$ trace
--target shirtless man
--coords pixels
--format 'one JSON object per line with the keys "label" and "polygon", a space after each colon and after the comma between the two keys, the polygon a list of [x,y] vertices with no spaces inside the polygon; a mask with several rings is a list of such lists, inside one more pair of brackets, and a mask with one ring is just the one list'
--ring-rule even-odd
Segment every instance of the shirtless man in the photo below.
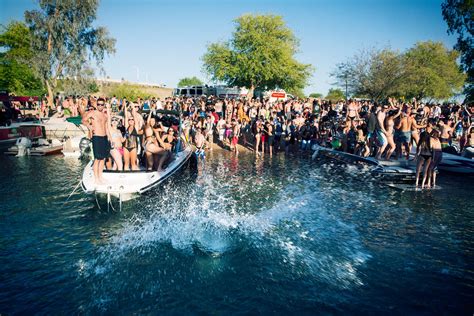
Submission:
{"label": "shirtless man", "polygon": [[449,120],[440,120],[439,124],[440,126],[440,133],[441,133],[440,137],[441,147],[444,148],[448,147],[450,144],[451,138],[453,133],[453,129],[450,125],[451,121]]}
{"label": "shirtless man", "polygon": [[109,146],[107,138],[106,128],[107,122],[107,115],[103,113],[105,101],[102,97],[97,100],[97,109],[86,113],[85,114],[82,119],[82,123],[88,127],[92,135],[92,141],[94,158],[93,170],[96,184],[105,184],[102,174],[104,168],[104,164],[105,160],[108,156],[109,150]]}
{"label": "shirtless man", "polygon": [[384,121],[385,123],[386,113],[387,111],[389,106],[388,105],[384,105],[381,110],[377,113],[377,119],[376,123],[375,136],[380,146],[377,150],[377,154],[376,154],[375,158],[379,160],[385,149],[388,144],[387,136],[386,136],[388,132],[386,131]]}
{"label": "shirtless man", "polygon": [[411,127],[413,119],[411,116],[411,112],[412,110],[410,106],[407,106],[405,110],[402,114],[400,119],[396,127],[397,143],[397,151],[396,158],[400,157],[402,152],[402,146],[405,146],[405,151],[406,159],[409,160],[410,149]]}
{"label": "shirtless man", "polygon": [[201,158],[204,159],[205,157],[205,153],[204,149],[205,143],[205,137],[203,134],[203,133],[205,129],[204,128],[200,128],[196,130],[196,134],[194,137],[194,141],[196,148],[195,154],[197,159]]}

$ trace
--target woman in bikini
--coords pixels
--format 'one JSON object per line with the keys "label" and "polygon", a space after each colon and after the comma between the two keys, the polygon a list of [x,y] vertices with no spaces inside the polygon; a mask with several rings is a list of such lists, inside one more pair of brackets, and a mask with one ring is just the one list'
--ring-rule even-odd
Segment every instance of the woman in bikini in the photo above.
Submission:
{"label": "woman in bikini", "polygon": [[385,128],[387,132],[386,136],[388,144],[388,148],[385,156],[386,160],[390,160],[392,154],[396,148],[396,145],[394,139],[394,119],[398,117],[401,113],[401,108],[398,108],[398,111],[395,112],[394,110],[390,112],[387,116],[385,120]]}
{"label": "woman in bikini", "polygon": [[430,134],[425,131],[420,134],[419,144],[418,144],[416,157],[417,157],[416,181],[415,185],[418,187],[420,172],[423,167],[423,176],[422,183],[421,187],[424,188],[426,181],[428,177],[428,171],[432,157],[432,150],[430,140]]}
{"label": "woman in bikini", "polygon": [[127,108],[125,111],[125,125],[126,129],[124,147],[124,170],[130,170],[130,166],[132,170],[138,170],[137,160],[137,156],[138,144],[139,135],[143,134],[142,130],[137,129],[136,123],[133,116],[129,114]]}
{"label": "woman in bikini", "polygon": [[[120,119],[115,117],[113,119],[111,113],[108,116],[107,128],[108,126],[108,135],[109,141],[111,146],[110,153],[114,161],[114,166],[113,164],[112,170],[116,170],[123,171],[123,160],[124,150],[122,145],[125,140],[122,135],[121,131],[117,128],[119,124]],[[107,109],[110,110],[110,106],[107,102]]]}
{"label": "woman in bikini", "polygon": [[442,145],[440,139],[440,131],[434,129],[431,133],[430,143],[433,155],[431,161],[429,165],[428,174],[428,178],[427,187],[436,187],[436,172],[439,165],[442,159],[443,154],[442,149]]}
{"label": "woman in bikini", "polygon": [[144,129],[145,137],[143,144],[147,165],[147,170],[153,170],[155,165],[157,166],[157,171],[161,172],[162,170],[163,161],[162,157],[166,155],[164,148],[159,145],[161,140],[160,131],[158,127],[155,131],[156,119],[150,114],[148,117],[147,122]]}

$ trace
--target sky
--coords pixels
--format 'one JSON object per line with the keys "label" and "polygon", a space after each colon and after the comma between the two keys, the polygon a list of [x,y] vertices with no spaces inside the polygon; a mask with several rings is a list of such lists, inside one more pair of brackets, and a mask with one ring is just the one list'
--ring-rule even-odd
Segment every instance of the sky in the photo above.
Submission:
{"label": "sky", "polygon": [[[116,40],[116,54],[106,57],[103,65],[107,76],[113,79],[152,83],[175,87],[181,78],[196,76],[206,83],[211,83],[202,70],[202,57],[210,43],[229,40],[235,27],[234,19],[245,13],[281,15],[300,42],[299,51],[295,57],[299,62],[311,64],[315,69],[308,86],[304,90],[307,94],[316,92],[326,94],[330,88],[334,88],[334,80],[330,75],[338,63],[346,61],[363,49],[390,47],[403,52],[419,41],[440,41],[450,48],[455,44],[456,38],[447,34],[447,27],[441,15],[441,0],[268,0],[101,0],[95,25],[105,26]],[[13,20],[24,20],[24,11],[40,8],[35,0],[0,0],[0,24],[6,25]]]}

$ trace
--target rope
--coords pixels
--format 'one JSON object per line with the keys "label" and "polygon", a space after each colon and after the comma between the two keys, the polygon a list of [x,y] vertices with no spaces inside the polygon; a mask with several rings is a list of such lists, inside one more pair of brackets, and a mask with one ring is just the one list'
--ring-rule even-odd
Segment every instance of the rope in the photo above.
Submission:
{"label": "rope", "polygon": [[70,194],[67,199],[63,204],[62,206],[63,206],[68,202],[70,198],[74,193],[77,189],[81,183],[82,181],[82,179],[81,179],[74,189]]}

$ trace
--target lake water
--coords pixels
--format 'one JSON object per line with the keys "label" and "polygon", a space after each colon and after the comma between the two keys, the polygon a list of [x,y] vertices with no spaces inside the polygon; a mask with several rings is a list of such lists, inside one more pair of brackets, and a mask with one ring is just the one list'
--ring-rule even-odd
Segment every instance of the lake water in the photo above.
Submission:
{"label": "lake water", "polygon": [[82,193],[80,188],[64,203],[79,181],[85,163],[61,157],[0,157],[0,259],[0,314],[131,314],[298,314],[378,313],[407,314],[471,314],[474,310],[474,234],[474,180],[440,174],[439,179],[442,191],[402,192],[381,185],[353,167],[312,161],[308,158],[279,156],[261,159],[249,153],[242,153],[237,157],[228,152],[216,151],[208,155],[204,168],[187,168],[171,178],[160,187],[136,199],[125,203],[121,212],[106,208],[106,204]]}

